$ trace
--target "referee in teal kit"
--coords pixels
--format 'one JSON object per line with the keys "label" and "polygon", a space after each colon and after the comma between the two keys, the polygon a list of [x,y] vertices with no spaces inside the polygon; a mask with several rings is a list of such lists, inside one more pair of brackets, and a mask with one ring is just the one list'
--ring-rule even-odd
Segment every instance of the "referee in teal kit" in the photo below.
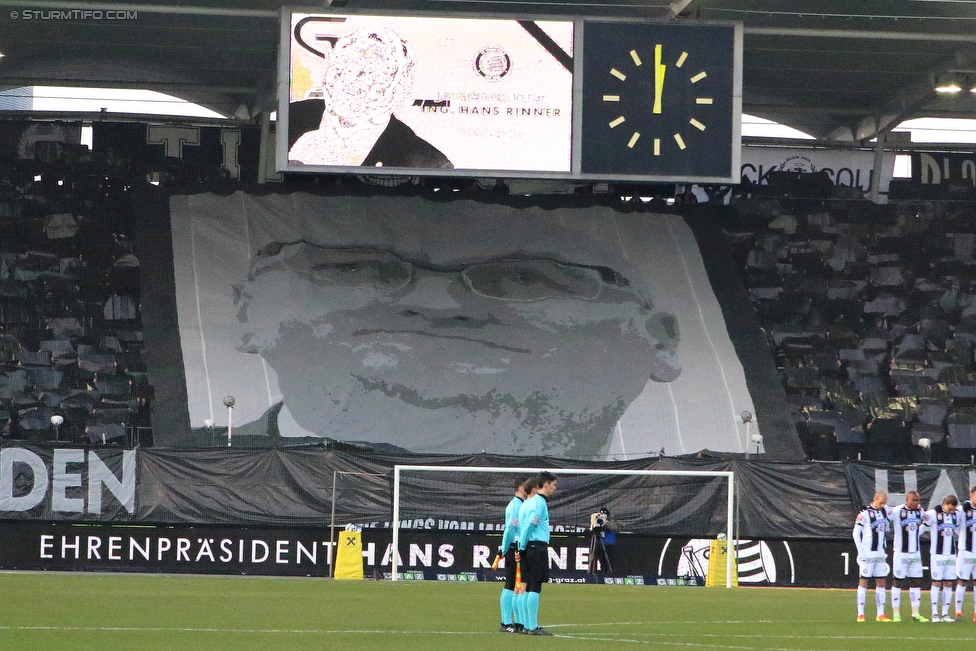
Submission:
{"label": "referee in teal kit", "polygon": [[524,634],[550,636],[551,634],[538,625],[539,602],[542,584],[549,580],[548,551],[550,535],[548,500],[558,487],[556,475],[543,471],[537,477],[540,487],[536,496],[525,502],[520,513],[518,547],[522,565],[522,578],[526,586]]}
{"label": "referee in teal kit", "polygon": [[521,620],[515,608],[515,576],[516,566],[515,555],[519,521],[518,517],[520,509],[527,496],[523,485],[527,480],[519,477],[514,484],[515,495],[506,508],[505,513],[505,526],[501,543],[497,555],[505,558],[506,581],[500,597],[501,621],[500,632],[517,633],[522,626]]}

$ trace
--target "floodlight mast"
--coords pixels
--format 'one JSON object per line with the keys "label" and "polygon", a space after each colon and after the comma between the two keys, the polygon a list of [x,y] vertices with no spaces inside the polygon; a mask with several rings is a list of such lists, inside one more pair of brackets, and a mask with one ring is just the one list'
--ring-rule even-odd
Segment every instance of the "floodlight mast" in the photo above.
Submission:
{"label": "floodlight mast", "polygon": [[735,550],[734,542],[734,471],[679,471],[587,469],[544,468],[488,467],[402,465],[396,464],[394,468],[391,561],[391,581],[398,581],[400,510],[400,480],[402,471],[459,472],[490,473],[536,473],[544,471],[553,472],[563,475],[591,475],[595,474],[612,475],[676,476],[725,477],[728,483],[727,516],[727,525],[726,536],[731,548],[726,555],[726,588],[733,588],[733,571]]}

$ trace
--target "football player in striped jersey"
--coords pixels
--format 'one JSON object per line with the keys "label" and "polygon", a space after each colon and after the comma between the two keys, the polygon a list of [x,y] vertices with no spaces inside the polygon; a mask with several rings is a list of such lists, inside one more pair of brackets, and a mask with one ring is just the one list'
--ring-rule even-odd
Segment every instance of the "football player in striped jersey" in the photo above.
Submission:
{"label": "football player in striped jersey", "polygon": [[[956,568],[957,580],[955,595],[955,609],[957,618],[961,618],[964,599],[967,588],[973,587],[973,580],[976,576],[976,486],[970,489],[970,499],[964,502],[958,511],[959,515],[958,543],[959,549]],[[976,611],[972,620],[976,623]]]}
{"label": "football player in striped jersey", "polygon": [[892,621],[901,622],[900,607],[902,587],[907,581],[912,612],[912,620],[920,622],[930,621],[920,614],[921,594],[921,579],[923,575],[923,566],[920,545],[920,538],[923,527],[928,524],[928,515],[920,505],[920,497],[917,491],[908,491],[904,504],[893,509],[894,542],[893,547],[893,573],[894,579],[891,594],[893,613]]}
{"label": "football player in striped jersey", "polygon": [[856,518],[852,534],[857,550],[857,560],[859,567],[859,585],[857,591],[857,622],[865,622],[864,611],[869,580],[874,579],[875,585],[875,596],[877,612],[876,621],[883,622],[893,621],[885,615],[886,591],[886,578],[890,569],[886,561],[886,535],[893,516],[891,508],[887,506],[887,492],[878,490],[875,494],[870,504],[861,509]]}
{"label": "football player in striped jersey", "polygon": [[[930,569],[932,580],[931,596],[932,612],[931,621],[950,623],[955,621],[949,614],[950,602],[953,597],[953,585],[956,579],[957,531],[962,513],[957,513],[958,501],[954,495],[947,495],[941,504],[928,511],[931,550]],[[940,617],[939,605],[940,595],[942,599],[942,608]]]}

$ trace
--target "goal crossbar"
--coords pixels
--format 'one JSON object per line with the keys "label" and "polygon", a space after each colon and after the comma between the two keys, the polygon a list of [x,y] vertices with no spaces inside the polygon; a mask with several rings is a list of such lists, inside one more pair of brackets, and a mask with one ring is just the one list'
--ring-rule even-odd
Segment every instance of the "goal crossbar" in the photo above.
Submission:
{"label": "goal crossbar", "polygon": [[[579,469],[551,468],[438,466],[422,465],[394,465],[393,490],[391,580],[398,580],[399,539],[400,519],[400,487],[401,475],[403,471],[489,473],[535,473],[546,471],[564,475],[604,475],[698,477],[725,477],[728,483],[727,516],[727,542],[731,547],[735,539],[733,534],[734,516],[734,471],[654,470]],[[733,570],[734,552],[731,548],[726,555],[726,588],[733,587]]]}

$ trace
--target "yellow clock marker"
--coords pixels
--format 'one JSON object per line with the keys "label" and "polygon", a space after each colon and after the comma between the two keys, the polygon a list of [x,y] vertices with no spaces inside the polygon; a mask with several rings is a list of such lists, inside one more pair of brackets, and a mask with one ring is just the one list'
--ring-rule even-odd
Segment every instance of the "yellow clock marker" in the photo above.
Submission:
{"label": "yellow clock marker", "polygon": [[[690,59],[689,51],[681,51],[678,57],[668,64],[664,64],[664,45],[658,42],[654,47],[654,96],[652,106],[652,114],[659,115],[663,113],[664,91],[668,65],[672,65],[676,68],[682,68]],[[662,136],[668,132],[665,131],[657,138],[659,131],[650,136],[653,155],[657,157],[662,156],[662,140],[667,140]],[[676,83],[688,84],[683,79],[689,80],[691,84],[695,84],[707,78],[708,74],[706,70],[701,70],[692,76],[685,78],[683,74]],[[616,91],[620,94],[602,94],[603,102],[620,103],[627,89],[623,87]],[[703,133],[708,128],[705,122],[687,115],[682,119],[688,119],[688,124]],[[689,93],[693,98],[696,105],[712,106],[715,102],[714,97],[699,96]],[[681,132],[676,132],[671,135],[680,152],[689,148]],[[642,136],[641,132],[632,130],[626,148],[635,149]],[[637,49],[631,49],[628,53],[635,67],[640,67],[644,63]],[[627,117],[621,113],[616,117],[607,123],[612,130],[627,121]],[[611,75],[621,81],[626,81],[628,76],[618,68],[612,67],[608,70]],[[645,112],[633,126],[641,126],[641,120],[647,121]],[[667,126],[652,127],[644,124],[654,132]],[[627,68],[633,74],[640,76],[640,72]],[[672,155],[672,150],[668,149],[667,156]],[[676,108],[669,105],[669,112]],[[681,129],[690,134],[686,127]],[[630,64],[624,62],[624,68]]]}
{"label": "yellow clock marker", "polygon": [[652,110],[653,114],[662,114],[662,100],[665,77],[666,70],[666,66],[661,63],[663,47],[661,44],[655,44],[655,97]]}

